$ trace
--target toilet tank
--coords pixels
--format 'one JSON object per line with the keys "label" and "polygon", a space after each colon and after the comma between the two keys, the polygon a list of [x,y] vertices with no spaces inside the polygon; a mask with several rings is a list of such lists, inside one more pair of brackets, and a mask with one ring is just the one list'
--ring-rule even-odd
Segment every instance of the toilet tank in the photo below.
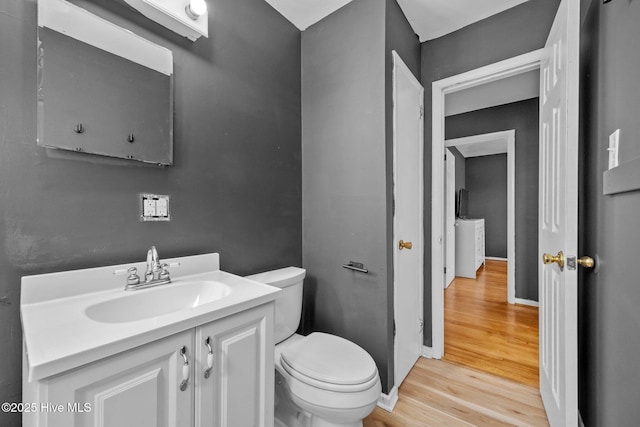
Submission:
{"label": "toilet tank", "polygon": [[299,325],[301,317],[302,302],[303,280],[307,270],[296,267],[287,267],[284,268],[265,272],[245,277],[248,279],[276,287],[281,288],[282,292],[275,302],[275,325],[274,332],[276,344],[281,342],[295,333]]}

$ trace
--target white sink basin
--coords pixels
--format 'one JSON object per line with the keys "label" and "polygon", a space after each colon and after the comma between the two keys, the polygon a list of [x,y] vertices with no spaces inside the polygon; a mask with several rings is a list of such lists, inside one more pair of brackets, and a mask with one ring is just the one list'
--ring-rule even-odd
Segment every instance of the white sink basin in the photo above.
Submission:
{"label": "white sink basin", "polygon": [[222,282],[206,281],[197,281],[179,282],[147,289],[127,291],[126,295],[92,305],[86,308],[85,313],[90,319],[104,323],[126,323],[165,315],[183,310],[200,306],[221,299],[230,294],[231,288]]}
{"label": "white sink basin", "polygon": [[274,301],[282,290],[219,270],[219,256],[216,252],[162,260],[168,264],[175,266],[172,283],[145,289],[125,291],[125,278],[118,273],[135,266],[139,272],[146,269],[146,261],[23,277],[21,291],[21,313],[27,361],[28,382],[44,379],[174,334]]}

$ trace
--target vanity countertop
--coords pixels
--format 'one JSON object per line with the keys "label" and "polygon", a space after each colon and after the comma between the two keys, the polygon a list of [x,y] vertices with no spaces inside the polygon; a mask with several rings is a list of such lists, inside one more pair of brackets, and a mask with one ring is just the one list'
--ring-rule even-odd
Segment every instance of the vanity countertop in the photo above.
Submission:
{"label": "vanity countertop", "polygon": [[[215,320],[273,301],[281,291],[277,288],[249,280],[220,270],[218,253],[162,260],[177,267],[172,272],[172,283],[151,288],[129,291],[124,290],[126,275],[119,275],[129,267],[134,266],[144,273],[145,262],[22,277],[21,316],[26,358],[25,362],[29,381],[39,380]],[[135,296],[136,301],[144,301],[146,294],[153,303],[153,292],[168,289],[195,282],[217,282],[231,291],[222,297],[196,306],[138,320],[115,322],[96,321],[87,315],[87,309],[98,304]],[[117,311],[111,317],[118,317]]]}

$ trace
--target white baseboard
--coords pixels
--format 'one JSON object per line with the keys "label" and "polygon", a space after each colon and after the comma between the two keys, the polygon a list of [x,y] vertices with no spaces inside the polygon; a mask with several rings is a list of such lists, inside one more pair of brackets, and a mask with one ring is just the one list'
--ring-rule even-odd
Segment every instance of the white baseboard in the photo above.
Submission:
{"label": "white baseboard", "polygon": [[436,358],[434,356],[432,347],[424,346],[422,348],[422,356],[426,358],[432,359]]}
{"label": "white baseboard", "polygon": [[493,257],[485,256],[485,260],[489,260],[502,261],[507,262],[508,260],[507,258],[495,257]]}
{"label": "white baseboard", "polygon": [[388,412],[392,412],[398,400],[398,387],[394,386],[388,395],[383,393],[381,395],[377,402],[377,406],[387,411]]}
{"label": "white baseboard", "polygon": [[530,306],[539,307],[539,302],[531,300],[516,298],[515,299],[515,303],[517,304],[526,305]]}

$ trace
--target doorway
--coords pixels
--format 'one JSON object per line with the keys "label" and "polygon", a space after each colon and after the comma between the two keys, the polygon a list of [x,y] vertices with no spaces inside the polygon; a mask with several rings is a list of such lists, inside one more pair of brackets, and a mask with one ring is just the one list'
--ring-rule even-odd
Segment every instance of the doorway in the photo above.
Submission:
{"label": "doorway", "polygon": [[[515,233],[515,143],[516,136],[514,129],[445,140],[445,146],[448,151],[453,146],[465,158],[472,158],[505,153],[507,157],[506,190],[506,224],[507,294],[507,300],[508,304],[521,303],[530,303],[522,299],[516,299],[515,292],[515,282],[516,278],[515,271],[516,262],[515,257],[516,238]],[[450,252],[451,242],[452,238],[449,231],[450,227],[447,221],[447,227],[445,244],[447,253]],[[447,263],[447,277],[445,284],[449,285],[449,263]],[[445,199],[450,198],[450,189],[448,189]],[[447,187],[449,187],[449,178],[447,174]],[[449,153],[446,160],[449,161]],[[455,262],[454,264],[454,276],[455,274]]]}
{"label": "doorway", "polygon": [[426,354],[434,358],[442,358],[444,353],[444,274],[444,259],[443,242],[445,233],[444,228],[444,212],[442,208],[445,202],[444,187],[444,160],[445,141],[444,137],[445,123],[445,95],[466,89],[497,81],[535,70],[539,70],[544,56],[544,49],[532,52],[442,80],[434,82],[432,93],[433,98],[432,147],[432,236],[431,244],[432,264],[432,346]]}
{"label": "doorway", "polygon": [[539,324],[540,366],[540,391],[551,426],[574,426],[578,424],[577,392],[577,228],[579,93],[579,58],[580,0],[561,0],[553,25],[543,49],[503,61],[433,83],[432,162],[432,348],[433,357],[442,358],[444,347],[444,306],[443,241],[444,229],[443,212],[444,100],[446,94],[492,82],[533,69],[540,69],[540,158],[538,252],[539,268],[540,316]]}
{"label": "doorway", "polygon": [[[458,137],[445,140],[446,149],[453,149],[460,169],[456,187],[464,188],[465,197],[456,227],[456,245],[462,247],[457,252],[456,266],[460,264],[454,283],[445,292],[444,360],[460,364],[488,372],[538,388],[538,362],[537,255],[538,149],[539,141],[538,116],[538,88],[532,91],[534,98],[521,100],[448,116],[445,123],[447,137]],[[486,256],[479,262],[473,255],[477,244]],[[513,126],[512,130],[480,134],[476,132],[507,128]],[[516,270],[518,271],[518,299],[514,299]],[[532,72],[527,76],[536,84],[539,77],[537,72]],[[523,301],[535,307],[522,307]],[[447,235],[446,244],[448,251],[450,241]],[[514,258],[518,246],[518,261]],[[480,222],[482,231],[476,230]],[[516,156],[518,161],[516,174]]]}

